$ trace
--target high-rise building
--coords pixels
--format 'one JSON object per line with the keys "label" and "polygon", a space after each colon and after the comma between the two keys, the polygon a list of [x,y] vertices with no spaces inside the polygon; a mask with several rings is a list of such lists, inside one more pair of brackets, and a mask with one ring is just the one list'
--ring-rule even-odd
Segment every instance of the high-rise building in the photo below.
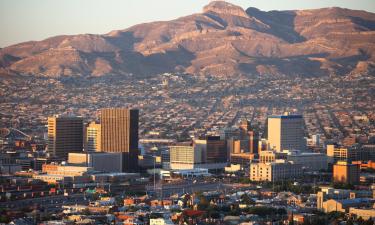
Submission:
{"label": "high-rise building", "polygon": [[228,156],[227,145],[225,140],[220,140],[220,136],[209,136],[206,138],[207,144],[206,155],[205,162],[208,163],[223,163],[227,162],[229,157]]}
{"label": "high-rise building", "polygon": [[69,152],[82,152],[83,148],[83,120],[81,117],[67,116],[61,116],[48,117],[48,152],[54,157],[66,160]]}
{"label": "high-rise building", "polygon": [[91,122],[86,128],[86,138],[85,151],[90,152],[100,152],[101,150],[101,125],[95,122]]}
{"label": "high-rise building", "polygon": [[305,150],[306,146],[306,142],[304,138],[304,132],[303,125],[304,123],[302,115],[294,115],[284,114],[286,115],[272,116],[268,116],[268,140],[271,148],[279,152],[285,150]]}
{"label": "high-rise building", "polygon": [[258,148],[259,140],[257,132],[253,131],[249,131],[248,133],[249,137],[249,152],[253,154],[257,154],[258,152]]}
{"label": "high-rise building", "polygon": [[315,134],[313,135],[312,136],[312,144],[315,146],[319,146],[320,144],[320,134]]}
{"label": "high-rise building", "polygon": [[351,164],[347,162],[343,161],[338,161],[333,167],[333,178],[334,182],[345,183],[351,184],[355,184],[359,183],[360,177],[360,170],[359,165],[355,164]]}
{"label": "high-rise building", "polygon": [[138,170],[138,132],[139,110],[135,109],[115,108],[107,108],[105,109],[101,109],[100,124],[101,122],[101,150],[104,152],[119,152],[123,153],[123,171],[134,171]]}

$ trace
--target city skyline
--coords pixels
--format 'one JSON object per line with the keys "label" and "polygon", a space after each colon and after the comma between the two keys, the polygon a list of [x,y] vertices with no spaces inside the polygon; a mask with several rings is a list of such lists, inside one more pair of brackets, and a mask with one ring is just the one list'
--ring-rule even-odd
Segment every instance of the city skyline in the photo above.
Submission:
{"label": "city skyline", "polygon": [[[0,224],[42,225],[102,225],[111,224],[158,225],[189,224],[212,225],[218,224],[375,225],[375,76],[375,0],[325,0],[318,1],[296,0],[275,1],[245,0],[214,1],[138,0],[66,0],[62,1],[42,0],[1,0],[0,5],[0,114]],[[21,43],[1,49],[1,43],[31,40],[44,40]],[[291,11],[286,9],[309,9],[315,10]]]}
{"label": "city skyline", "polygon": [[[113,30],[122,30],[137,24],[158,21],[164,21],[176,19],[182,16],[186,16],[194,13],[198,13],[202,11],[203,6],[207,5],[210,1],[206,0],[198,0],[193,2],[168,0],[158,1],[120,1],[116,0],[106,1],[101,1],[97,0],[93,1],[82,0],[76,1],[69,0],[61,2],[43,0],[33,1],[26,1],[20,0],[12,1],[6,0],[0,2],[0,31],[3,34],[0,39],[0,48],[26,41],[38,41],[43,40],[49,37],[60,35],[70,35],[90,33],[95,34],[103,34],[108,33]],[[351,1],[349,0],[339,1],[335,0],[325,1],[298,1],[294,0],[282,1],[261,1],[231,0],[227,2],[240,6],[245,9],[249,7],[254,7],[264,11],[279,10],[314,9],[318,8],[335,7],[363,10],[371,12],[375,12],[375,4],[370,0]]]}

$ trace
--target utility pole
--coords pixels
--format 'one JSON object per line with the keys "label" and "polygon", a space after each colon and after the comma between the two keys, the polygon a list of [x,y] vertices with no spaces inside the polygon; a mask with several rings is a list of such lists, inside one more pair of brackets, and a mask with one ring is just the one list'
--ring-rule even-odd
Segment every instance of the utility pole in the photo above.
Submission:
{"label": "utility pole", "polygon": [[154,194],[156,194],[156,180],[155,176],[156,164],[156,158],[157,157],[153,156],[154,162],[153,177],[153,182],[154,190]]}

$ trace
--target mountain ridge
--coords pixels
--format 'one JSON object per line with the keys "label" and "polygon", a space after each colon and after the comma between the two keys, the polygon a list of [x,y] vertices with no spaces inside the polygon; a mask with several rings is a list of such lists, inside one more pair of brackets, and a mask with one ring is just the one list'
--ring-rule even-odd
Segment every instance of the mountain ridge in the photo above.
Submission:
{"label": "mountain ridge", "polygon": [[193,74],[210,74],[218,76],[228,76],[247,73],[256,74],[317,76],[331,74],[345,75],[375,72],[375,14],[359,10],[353,10],[335,7],[309,10],[264,11],[251,7],[245,10],[238,6],[222,1],[214,1],[203,8],[202,12],[168,21],[159,21],[135,25],[126,29],[113,31],[102,35],[94,34],[62,35],[48,38],[41,41],[33,41],[21,43],[0,49],[0,74],[21,74],[51,77],[70,76],[102,76],[108,74],[134,74],[140,76],[148,76],[159,73],[172,72],[179,72]]}

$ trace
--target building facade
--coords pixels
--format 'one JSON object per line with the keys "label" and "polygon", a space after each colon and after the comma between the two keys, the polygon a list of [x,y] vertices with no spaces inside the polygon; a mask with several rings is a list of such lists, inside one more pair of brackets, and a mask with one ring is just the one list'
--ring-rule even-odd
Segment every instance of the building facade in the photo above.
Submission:
{"label": "building facade", "polygon": [[268,136],[268,141],[271,148],[279,152],[285,150],[305,150],[306,146],[306,142],[304,138],[304,123],[302,115],[293,115],[285,114],[287,115],[273,116],[268,116],[268,131],[267,129]]}
{"label": "building facade", "polygon": [[95,122],[91,122],[86,128],[86,138],[85,151],[90,152],[100,152],[102,148],[101,145],[101,125]]}
{"label": "building facade", "polygon": [[179,146],[170,146],[170,168],[173,169],[191,169],[195,168],[197,164],[202,164],[202,151],[200,148],[196,148],[193,146],[186,145],[181,145]]}
{"label": "building facade", "polygon": [[206,138],[206,152],[205,163],[226,163],[228,160],[228,156],[227,145],[225,140],[221,140],[219,136],[210,136]]}
{"label": "building facade", "polygon": [[303,168],[307,171],[314,171],[327,170],[328,168],[328,160],[326,155],[321,153],[304,152],[296,151],[288,151],[287,154],[287,158],[286,156],[287,161],[291,161],[297,164],[301,164]]}
{"label": "building facade", "polygon": [[108,172],[121,172],[123,167],[122,163],[123,163],[122,157],[122,153],[115,153],[96,152],[92,152],[88,153],[69,153],[68,160],[69,165],[74,165],[92,167],[95,171]]}
{"label": "building facade", "polygon": [[358,184],[360,179],[360,168],[358,164],[353,164],[343,161],[338,161],[333,167],[333,181],[335,182],[353,184]]}
{"label": "building facade", "polygon": [[48,152],[54,157],[66,160],[69,152],[82,152],[83,148],[83,134],[84,130],[83,124],[83,120],[81,117],[65,116],[54,116],[48,118]]}
{"label": "building facade", "polygon": [[300,177],[302,174],[301,164],[294,164],[290,162],[286,162],[283,160],[277,160],[277,161],[269,163],[251,163],[250,168],[250,180],[255,181],[267,181],[272,182],[284,180],[292,180],[292,179]]}
{"label": "building facade", "polygon": [[108,108],[104,109],[101,109],[100,124],[101,122],[101,147],[103,152],[119,152],[123,154],[123,171],[129,172],[138,170],[138,143],[139,139],[138,134],[138,130],[139,112],[137,109],[115,108]]}

